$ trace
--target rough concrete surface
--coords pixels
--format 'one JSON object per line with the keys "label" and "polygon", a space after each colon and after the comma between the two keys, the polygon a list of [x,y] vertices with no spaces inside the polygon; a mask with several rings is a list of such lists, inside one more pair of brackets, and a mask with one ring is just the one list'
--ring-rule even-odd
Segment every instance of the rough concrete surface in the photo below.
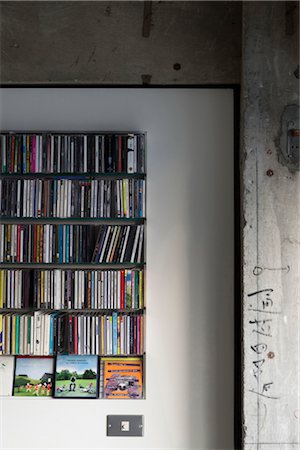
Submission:
{"label": "rough concrete surface", "polygon": [[299,104],[298,81],[294,73],[298,63],[299,48],[297,28],[292,34],[286,32],[286,2],[249,2],[244,5],[243,18],[242,127],[242,157],[244,161],[242,174],[244,227],[243,232],[243,286],[244,382],[243,386],[244,416],[244,434],[245,450],[292,450],[300,448],[299,424],[300,413],[299,380],[300,335],[299,330],[300,308],[299,290],[300,195],[299,172],[282,165],[281,153],[285,149],[278,147],[277,138],[281,128],[281,117],[286,105]]}
{"label": "rough concrete surface", "polygon": [[[300,316],[299,295],[300,193],[299,172],[284,164],[282,143],[279,136],[282,130],[281,118],[287,105],[299,105],[299,29],[296,2],[244,2],[241,21],[241,2],[154,2],[144,10],[144,2],[15,2],[1,2],[1,82],[7,84],[90,84],[151,84],[239,83],[242,62],[241,120],[242,206],[243,245],[242,249],[243,265],[243,434],[245,450],[295,450],[300,448],[299,428],[300,412],[299,390]],[[243,27],[243,44],[240,38]]]}
{"label": "rough concrete surface", "polygon": [[160,1],[152,2],[150,20],[146,9],[144,29],[144,1],[109,1],[42,1],[6,2],[1,2],[1,83],[64,83],[135,84],[150,83],[154,84],[183,83],[236,83],[240,81],[241,45],[241,2],[174,2]]}

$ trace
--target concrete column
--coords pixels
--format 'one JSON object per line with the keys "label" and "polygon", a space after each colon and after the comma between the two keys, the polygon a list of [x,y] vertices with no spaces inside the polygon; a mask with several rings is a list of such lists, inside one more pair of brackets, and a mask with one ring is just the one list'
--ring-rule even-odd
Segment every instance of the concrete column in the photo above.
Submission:
{"label": "concrete column", "polygon": [[[299,401],[299,373],[299,321],[300,317],[299,296],[299,241],[300,237],[299,218],[300,207],[299,198],[299,173],[296,166],[289,161],[285,154],[287,138],[285,117],[293,111],[297,114],[297,107],[291,109],[286,106],[298,104],[298,81],[297,77],[298,53],[297,17],[293,23],[293,11],[288,9],[293,2],[245,2],[243,8],[242,124],[242,134],[241,151],[243,163],[242,175],[243,195],[243,333],[243,362],[244,366],[243,393],[243,437],[245,450],[295,450],[300,448],[299,427],[300,410]],[[294,127],[300,129],[296,118]]]}

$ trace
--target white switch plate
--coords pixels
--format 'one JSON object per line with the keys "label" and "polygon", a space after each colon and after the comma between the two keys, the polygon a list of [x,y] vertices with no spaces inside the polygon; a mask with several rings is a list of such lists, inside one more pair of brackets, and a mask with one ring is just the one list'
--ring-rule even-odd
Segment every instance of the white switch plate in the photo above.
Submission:
{"label": "white switch plate", "polygon": [[125,432],[129,432],[130,428],[130,422],[128,421],[121,421],[121,431]]}

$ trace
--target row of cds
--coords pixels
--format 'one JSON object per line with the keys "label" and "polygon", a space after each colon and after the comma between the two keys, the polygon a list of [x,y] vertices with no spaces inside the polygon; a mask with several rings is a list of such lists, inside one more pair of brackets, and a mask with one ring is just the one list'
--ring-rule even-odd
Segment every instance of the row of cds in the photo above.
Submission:
{"label": "row of cds", "polygon": [[144,305],[144,271],[127,269],[121,270],[105,270],[101,271],[81,270],[56,270],[0,270],[0,308],[34,308],[59,310],[66,309],[142,309]]}
{"label": "row of cds", "polygon": [[20,174],[39,173],[143,173],[145,169],[145,136],[141,134],[108,134],[104,135],[96,134],[44,134],[40,133],[34,134],[26,134],[10,133],[0,135],[0,167],[2,173],[16,173]]}
{"label": "row of cds", "polygon": [[145,216],[145,180],[127,179],[120,180],[62,179],[0,179],[0,215],[9,217],[52,218],[68,218],[72,217],[83,218],[139,218]]}
{"label": "row of cds", "polygon": [[127,261],[131,263],[141,263],[144,258],[144,225],[120,226],[109,226],[111,225],[101,227],[98,235],[92,260],[94,262],[108,262],[120,261],[120,263]]}
{"label": "row of cds", "polygon": [[129,355],[142,354],[144,347],[144,316],[139,314],[114,313],[101,315],[49,314],[45,314],[41,312],[36,312],[32,315],[8,314],[0,315],[0,354],[9,355],[37,355],[44,356],[61,353],[88,355]]}
{"label": "row of cds", "polygon": [[107,226],[81,225],[60,225],[44,224],[40,225],[0,224],[0,262],[35,263],[85,263],[89,262],[102,263],[142,262],[144,255],[143,247],[144,239],[144,230],[143,225],[111,225]]}

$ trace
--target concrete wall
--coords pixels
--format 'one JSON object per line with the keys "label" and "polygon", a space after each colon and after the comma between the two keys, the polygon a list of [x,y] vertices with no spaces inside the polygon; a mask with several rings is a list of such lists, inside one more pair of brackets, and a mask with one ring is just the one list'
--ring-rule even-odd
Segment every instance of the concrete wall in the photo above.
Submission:
{"label": "concrete wall", "polygon": [[[1,83],[61,83],[140,84],[150,82],[155,84],[182,83],[235,83],[240,81],[241,43],[241,2],[181,2],[105,1],[38,1],[10,2],[1,2]],[[145,4],[152,3],[151,16],[143,9]]]}
{"label": "concrete wall", "polygon": [[[279,139],[282,132],[281,119],[286,105],[299,104],[298,81],[294,72],[297,67],[299,54],[297,26],[297,16],[292,34],[286,11],[286,2],[248,2],[244,6],[242,97],[242,141],[241,150],[244,161],[243,172],[243,224],[244,356],[244,381],[243,388],[244,410],[244,450],[295,450],[300,448],[299,424],[300,410],[299,358],[300,350],[299,320],[300,316],[299,290],[300,280],[299,250],[300,236],[300,193],[299,172],[290,164],[283,164],[283,155],[287,138]],[[299,129],[299,121],[295,120],[294,127]]]}
{"label": "concrete wall", "polygon": [[[289,104],[299,104],[298,86],[299,68],[299,28],[297,2],[244,2],[241,17],[242,2],[152,2],[152,16],[144,21],[144,2],[48,2],[1,2],[1,83],[98,83],[102,84],[151,83],[173,84],[188,83],[242,83],[241,106],[242,131],[241,154],[243,195],[242,208],[243,245],[244,343],[244,383],[243,388],[244,406],[244,440],[249,448],[288,450],[298,445],[299,410],[297,380],[299,341],[296,318],[299,312],[298,246],[299,174],[286,165],[280,142],[281,117],[285,106]],[[264,378],[257,380],[253,373],[255,352],[251,348],[258,330],[253,331],[253,320],[261,320],[259,315],[253,316],[249,304],[249,295],[262,287],[273,289],[276,295],[277,319],[272,322],[274,329],[263,364]],[[252,392],[263,387],[265,380],[280,398],[272,401]],[[255,266],[262,267],[261,275],[253,275]]]}

